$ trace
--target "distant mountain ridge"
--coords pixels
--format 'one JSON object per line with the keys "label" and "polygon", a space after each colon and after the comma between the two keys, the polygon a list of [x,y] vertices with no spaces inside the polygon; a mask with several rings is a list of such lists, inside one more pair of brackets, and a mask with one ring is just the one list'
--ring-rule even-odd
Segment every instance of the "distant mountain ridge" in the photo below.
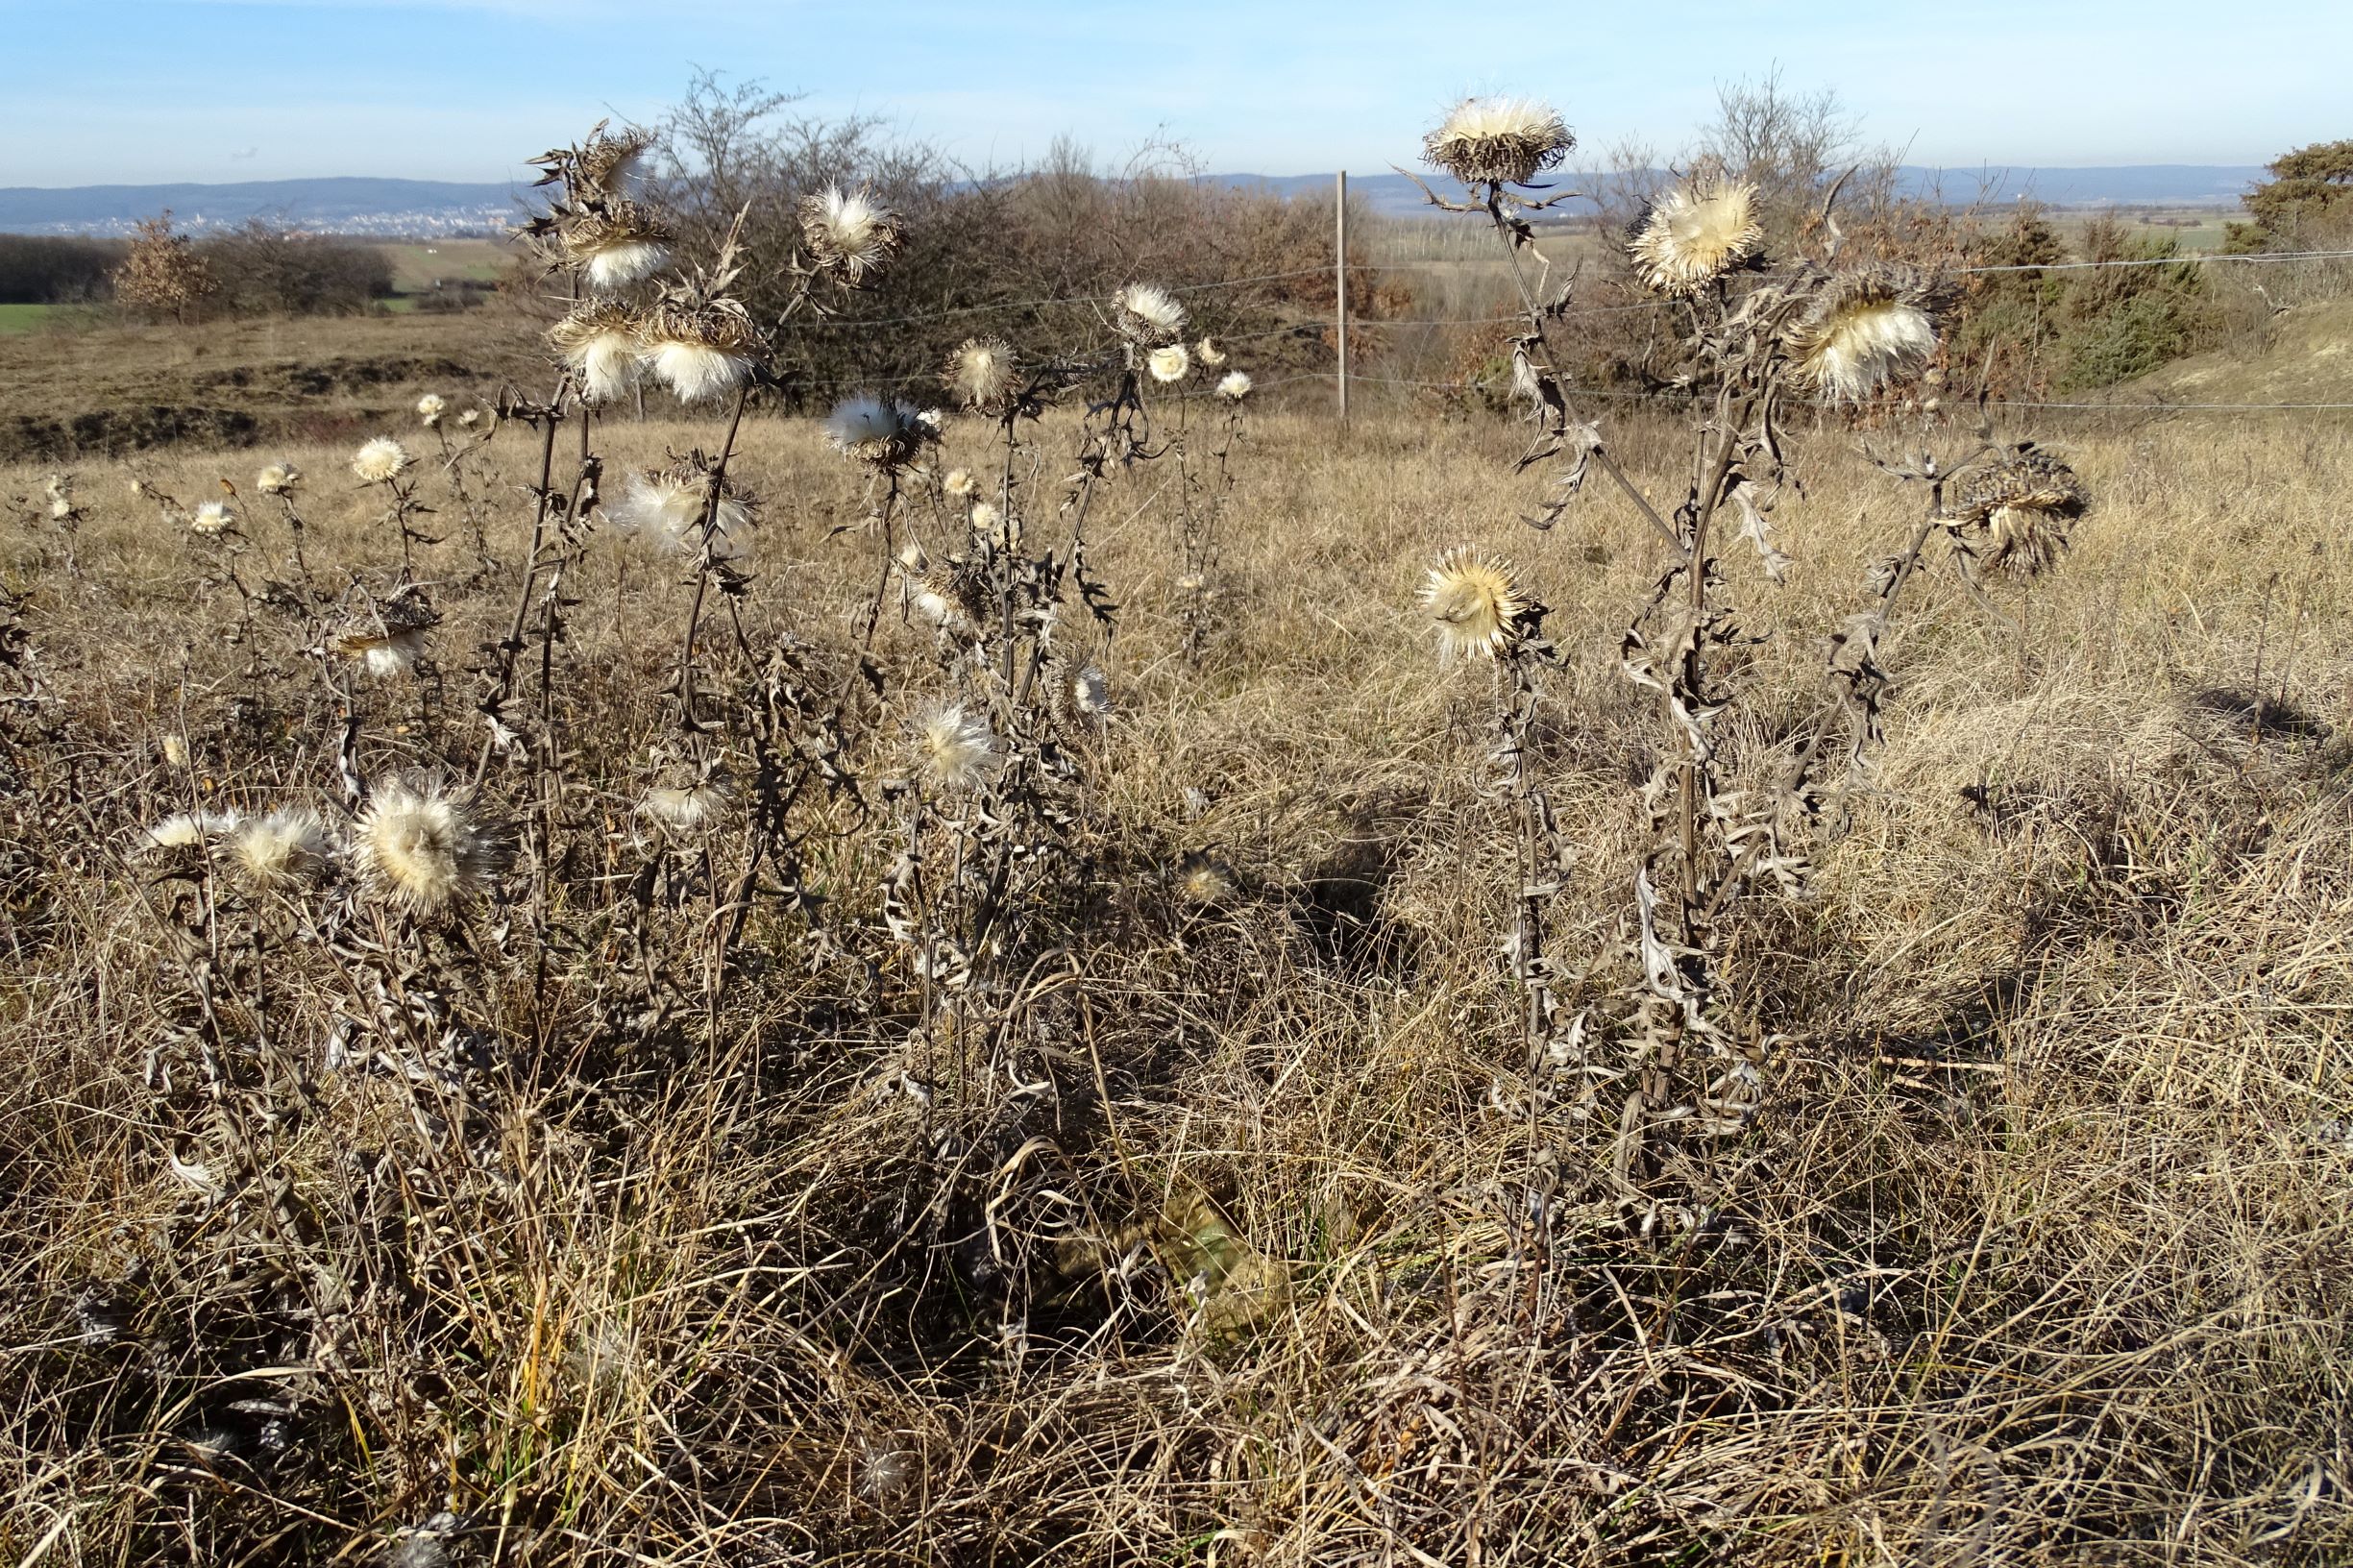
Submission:
{"label": "distant mountain ridge", "polygon": [[176,225],[194,232],[236,227],[257,216],[302,229],[361,234],[439,235],[499,229],[515,222],[517,186],[506,184],[473,184],[383,178],[339,177],[210,184],[194,183],[61,187],[0,187],[0,233],[113,235],[128,233],[135,222],[169,208]]}
{"label": "distant mountain ridge", "polygon": [[[170,208],[177,224],[195,232],[236,227],[257,216],[306,230],[390,236],[429,236],[499,231],[516,221],[519,185],[380,178],[338,177],[209,184],[193,183],[61,187],[0,187],[0,233],[126,235],[137,220]],[[1900,172],[1906,190],[1919,194],[1940,192],[1947,200],[2006,203],[2029,195],[2055,206],[2231,206],[2267,172],[2259,166],[2157,164],[2101,167],[1959,169],[1906,166]],[[1377,212],[1398,216],[1430,211],[1412,182],[1392,171],[1352,175],[1351,191]],[[1202,176],[1203,183],[1296,194],[1328,191],[1334,175],[1272,176],[1238,173]],[[1558,182],[1571,187],[1602,177],[1564,172]]]}

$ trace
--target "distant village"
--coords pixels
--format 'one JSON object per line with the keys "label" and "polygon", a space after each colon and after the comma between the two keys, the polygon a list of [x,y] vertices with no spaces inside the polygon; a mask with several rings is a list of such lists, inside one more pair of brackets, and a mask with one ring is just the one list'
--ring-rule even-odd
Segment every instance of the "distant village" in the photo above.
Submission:
{"label": "distant village", "polygon": [[[391,239],[428,239],[503,235],[517,219],[511,204],[490,203],[474,206],[388,211],[341,213],[327,217],[311,215],[306,221],[281,220],[290,232]],[[137,218],[123,216],[68,222],[0,224],[0,230],[30,234],[73,235],[102,238],[130,238],[135,233]],[[216,218],[198,210],[173,210],[174,226],[194,235],[240,228],[256,214],[249,211]]]}

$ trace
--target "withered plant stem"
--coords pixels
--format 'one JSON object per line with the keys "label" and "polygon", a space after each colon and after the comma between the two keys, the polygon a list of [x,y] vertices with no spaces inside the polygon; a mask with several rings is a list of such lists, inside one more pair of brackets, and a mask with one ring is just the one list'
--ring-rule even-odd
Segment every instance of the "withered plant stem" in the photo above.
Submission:
{"label": "withered plant stem", "polygon": [[710,576],[710,549],[727,469],[752,388],[748,380],[739,392],[723,447],[708,480],[699,533],[700,552],[699,557],[694,592],[686,622],[679,657],[678,693],[680,728],[691,733],[701,729],[696,711],[695,650]]}
{"label": "withered plant stem", "polygon": [[[572,382],[567,372],[546,408],[530,416],[542,424],[542,449],[529,550],[505,635],[498,646],[499,665],[497,679],[483,704],[485,716],[501,723],[500,711],[512,694],[516,661],[522,649],[533,586],[541,566],[551,505],[555,428]],[[497,729],[485,738],[472,779],[478,787],[485,777],[497,747]]]}
{"label": "withered plant stem", "polygon": [[[1490,187],[1486,206],[1500,240],[1504,243],[1507,265],[1531,329],[1550,355],[1544,312],[1523,270],[1508,221],[1502,215],[1500,187]],[[1659,536],[1672,549],[1681,552],[1686,545],[1605,447],[1597,447],[1589,457],[1622,491]],[[1563,386],[1564,410],[1570,419],[1578,418],[1573,404],[1567,404],[1568,390]]]}

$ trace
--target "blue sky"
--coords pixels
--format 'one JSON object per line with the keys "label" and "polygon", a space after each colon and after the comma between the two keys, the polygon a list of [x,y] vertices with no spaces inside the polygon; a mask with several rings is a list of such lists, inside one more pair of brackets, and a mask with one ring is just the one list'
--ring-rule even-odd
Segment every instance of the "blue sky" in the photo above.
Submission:
{"label": "blue sky", "polygon": [[[2353,52],[2353,0],[2217,6],[2213,0],[1991,0],[1987,3],[1518,0],[1518,4],[1157,0],[1145,6],[1003,1],[657,0],[0,0],[6,86],[0,86],[0,185],[247,180],[338,174],[494,181],[516,176],[521,158],[575,136],[601,116],[651,118],[700,64],[807,92],[810,110],[871,113],[974,164],[1014,165],[1067,132],[1107,157],[1165,133],[1215,172],[1377,171],[1411,158],[1420,130],[1465,91],[1529,92],[1552,99],[1593,149],[1632,135],[1671,151],[1709,110],[1715,85],[1778,62],[1792,87],[1835,86],[1874,140],[1909,146],[1910,160],[1953,166],[2260,162],[2295,144],[2353,135],[2344,72]],[[1510,16],[1534,19],[1522,39],[1503,36]]]}

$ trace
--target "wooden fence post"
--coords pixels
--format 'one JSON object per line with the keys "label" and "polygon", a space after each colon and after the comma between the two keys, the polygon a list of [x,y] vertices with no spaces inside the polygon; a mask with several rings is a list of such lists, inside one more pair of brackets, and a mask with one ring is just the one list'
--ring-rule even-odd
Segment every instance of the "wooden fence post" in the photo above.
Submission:
{"label": "wooden fence post", "polygon": [[1347,171],[1341,170],[1336,176],[1336,356],[1337,361],[1336,380],[1338,420],[1343,429],[1347,426],[1349,411],[1349,310],[1347,278],[1348,252],[1347,243],[1348,182]]}

